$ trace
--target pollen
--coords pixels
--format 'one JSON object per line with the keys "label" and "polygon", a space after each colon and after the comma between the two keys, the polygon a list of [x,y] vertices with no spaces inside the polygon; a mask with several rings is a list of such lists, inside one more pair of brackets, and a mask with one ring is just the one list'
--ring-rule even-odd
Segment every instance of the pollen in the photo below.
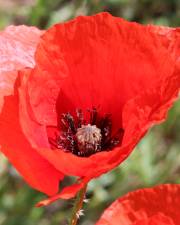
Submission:
{"label": "pollen", "polygon": [[96,125],[92,125],[88,124],[89,125],[83,125],[79,128],[77,129],[76,136],[79,149],[80,152],[84,152],[85,150],[89,152],[96,152],[101,149],[101,140],[102,138],[101,131]]}

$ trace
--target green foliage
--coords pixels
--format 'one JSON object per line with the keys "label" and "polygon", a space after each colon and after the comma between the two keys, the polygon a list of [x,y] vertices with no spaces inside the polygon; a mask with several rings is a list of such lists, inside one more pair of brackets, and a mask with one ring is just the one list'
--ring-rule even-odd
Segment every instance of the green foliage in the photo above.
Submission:
{"label": "green foliage", "polygon": [[[150,131],[127,160],[119,167],[95,180],[91,181],[89,185],[87,196],[90,200],[88,204],[85,204],[85,217],[82,217],[80,224],[87,225],[92,225],[99,217],[103,210],[114,200],[118,197],[132,190],[142,187],[152,186],[161,183],[180,183],[180,178],[179,174],[180,168],[179,164],[180,158],[179,150],[180,148],[180,122],[179,118],[180,114],[180,100],[170,111],[167,121],[161,125],[157,126]],[[98,0],[39,0],[35,1],[31,0],[8,0],[0,2],[0,29],[10,24],[25,24],[38,26],[40,28],[46,28],[55,23],[67,20],[81,14],[90,15],[102,11],[109,11],[114,15],[123,17],[129,20],[138,21],[144,23],[152,23],[173,26],[180,26],[179,14],[180,10],[180,2],[176,0],[158,0],[154,1],[150,0],[106,0],[102,1]],[[28,187],[11,166],[8,164],[6,159],[1,154],[0,159],[0,225],[62,225],[66,224],[66,220],[69,216],[73,201],[59,201],[45,208],[34,208],[34,205],[45,196]]]}
{"label": "green foliage", "polygon": [[0,2],[0,29],[10,24],[26,24],[38,26],[40,28],[46,28],[55,23],[61,22],[69,19],[74,17],[78,15],[89,15],[103,11],[108,11],[114,15],[122,17],[126,19],[144,23],[151,23],[163,25],[176,26],[180,26],[180,1],[174,0],[155,0],[157,1],[149,0],[103,0],[105,1],[97,0],[32,0],[8,0]]}

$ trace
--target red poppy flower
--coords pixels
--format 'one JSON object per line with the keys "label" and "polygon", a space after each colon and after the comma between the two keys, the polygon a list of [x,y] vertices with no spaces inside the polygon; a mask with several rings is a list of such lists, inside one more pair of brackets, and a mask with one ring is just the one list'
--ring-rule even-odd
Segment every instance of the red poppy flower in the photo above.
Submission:
{"label": "red poppy flower", "polygon": [[96,225],[180,225],[180,184],[168,184],[166,185],[161,185],[156,187],[143,189],[138,190],[130,193],[122,197],[117,200],[109,207],[105,211]]}
{"label": "red poppy flower", "polygon": [[[67,23],[55,25],[43,34],[36,50],[35,59],[35,68],[20,71],[15,83],[14,88],[5,99],[0,117],[0,124],[1,128],[0,139],[1,149],[32,187],[52,196],[51,198],[40,203],[40,205],[45,205],[59,198],[67,199],[72,197],[90,180],[110,170],[121,163],[131,152],[137,143],[151,126],[164,120],[168,110],[177,96],[180,88],[179,59],[179,52],[180,37],[178,29],[149,26],[144,26],[111,16],[107,13],[101,13],[94,16],[81,16]],[[71,186],[65,188],[57,195],[59,181],[70,175],[79,177],[78,181]],[[8,94],[3,92],[3,96]]]}

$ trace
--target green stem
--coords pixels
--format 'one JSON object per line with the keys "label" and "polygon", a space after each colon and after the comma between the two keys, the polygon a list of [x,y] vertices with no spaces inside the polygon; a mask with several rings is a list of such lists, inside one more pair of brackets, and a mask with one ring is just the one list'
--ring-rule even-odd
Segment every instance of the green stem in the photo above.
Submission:
{"label": "green stem", "polygon": [[76,198],[75,203],[74,205],[72,214],[69,225],[77,225],[78,219],[79,219],[78,214],[81,209],[82,209],[83,205],[84,198],[86,193],[87,185],[85,185],[79,192]]}

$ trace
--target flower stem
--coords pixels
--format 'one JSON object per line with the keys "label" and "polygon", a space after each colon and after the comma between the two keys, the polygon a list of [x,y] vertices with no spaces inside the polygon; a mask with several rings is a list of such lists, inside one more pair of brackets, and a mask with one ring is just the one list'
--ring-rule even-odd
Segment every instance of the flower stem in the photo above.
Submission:
{"label": "flower stem", "polygon": [[79,192],[76,198],[74,205],[72,214],[69,225],[77,225],[78,220],[80,215],[78,215],[83,206],[83,203],[86,192],[87,186],[86,184]]}

